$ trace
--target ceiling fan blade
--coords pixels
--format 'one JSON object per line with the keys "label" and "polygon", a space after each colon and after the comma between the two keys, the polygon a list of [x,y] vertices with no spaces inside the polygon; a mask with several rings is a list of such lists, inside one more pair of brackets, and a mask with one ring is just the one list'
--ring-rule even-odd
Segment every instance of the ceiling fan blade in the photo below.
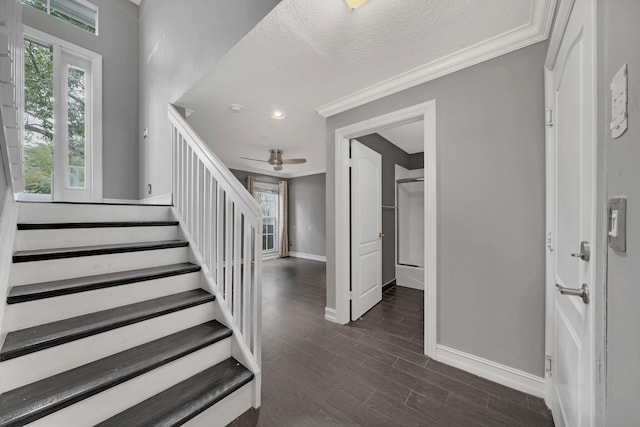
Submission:
{"label": "ceiling fan blade", "polygon": [[281,171],[283,170],[283,166],[274,166],[274,171]]}
{"label": "ceiling fan blade", "polygon": [[295,159],[283,159],[283,163],[286,164],[302,164],[307,162],[307,159],[299,158]]}
{"label": "ceiling fan blade", "polygon": [[242,159],[248,160],[261,162],[268,163],[266,160],[254,159],[255,158],[239,157]]}

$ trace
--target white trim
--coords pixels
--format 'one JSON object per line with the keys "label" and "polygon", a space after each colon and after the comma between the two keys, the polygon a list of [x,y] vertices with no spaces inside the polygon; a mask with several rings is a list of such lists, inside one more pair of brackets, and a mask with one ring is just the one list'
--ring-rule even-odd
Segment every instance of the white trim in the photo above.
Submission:
{"label": "white trim", "polygon": [[4,203],[0,219],[0,297],[3,301],[0,305],[0,342],[3,342],[6,334],[2,321],[4,317],[5,303],[8,290],[9,275],[11,266],[16,228],[18,218],[19,206],[15,199],[10,186],[6,188]]}
{"label": "white trim", "polygon": [[305,259],[314,261],[323,262],[327,263],[327,257],[318,255],[290,251],[289,254],[290,257]]}
{"label": "white trim", "polygon": [[334,184],[335,198],[335,228],[334,232],[336,248],[333,257],[335,265],[336,323],[345,324],[349,322],[350,316],[349,286],[350,282],[350,227],[349,144],[350,139],[380,131],[384,129],[421,120],[424,120],[425,167],[425,235],[430,236],[425,241],[425,325],[425,354],[430,356],[436,353],[437,327],[437,166],[436,121],[436,101],[432,100],[427,102],[347,126],[336,130],[334,151],[335,159],[335,180]]}
{"label": "white trim", "polygon": [[548,50],[545,61],[545,68],[550,71],[554,67],[563,37],[571,15],[571,12],[575,3],[575,0],[559,0],[560,2],[556,16],[554,25],[551,33]]}
{"label": "white trim", "polygon": [[458,368],[497,383],[538,397],[544,397],[545,385],[545,379],[529,373],[504,365],[470,354],[441,345],[437,345],[435,360],[442,363]]}
{"label": "white trim", "polygon": [[432,80],[528,46],[547,39],[553,18],[556,0],[534,0],[532,5],[530,22],[527,24],[451,54],[381,82],[315,109],[322,116],[326,118]]}
{"label": "white trim", "polygon": [[325,320],[335,323],[336,323],[336,310],[328,307],[325,307]]}
{"label": "white trim", "polygon": [[264,261],[267,261],[277,259],[279,258],[279,253],[276,251],[272,251],[268,252],[262,252],[262,257],[260,258]]}
{"label": "white trim", "polygon": [[110,204],[141,204],[139,199],[120,199],[104,198],[101,203]]}
{"label": "white trim", "polygon": [[173,194],[172,193],[168,193],[166,194],[158,195],[145,198],[139,200],[139,203],[144,204],[156,204],[165,205],[169,206],[172,205]]}

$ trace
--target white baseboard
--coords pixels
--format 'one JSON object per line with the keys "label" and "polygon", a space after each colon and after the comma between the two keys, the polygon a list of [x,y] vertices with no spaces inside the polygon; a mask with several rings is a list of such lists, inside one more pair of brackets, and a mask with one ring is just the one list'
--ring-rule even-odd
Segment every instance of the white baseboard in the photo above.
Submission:
{"label": "white baseboard", "polygon": [[325,308],[325,320],[333,322],[333,323],[337,323],[336,316],[336,311],[337,310],[326,307]]}
{"label": "white baseboard", "polygon": [[292,257],[304,259],[321,262],[327,262],[327,260],[326,256],[315,255],[313,254],[309,254],[297,252],[289,252],[289,255]]}
{"label": "white baseboard", "polygon": [[145,198],[141,199],[140,202],[142,204],[151,204],[168,205],[172,205],[173,201],[173,197],[171,192],[167,194],[159,195]]}
{"label": "white baseboard", "polygon": [[263,254],[262,259],[263,261],[267,261],[279,258],[279,254],[277,252],[275,253]]}
{"label": "white baseboard", "polygon": [[110,204],[128,204],[126,205],[133,204],[139,204],[141,200],[133,199],[119,199],[103,198],[101,203]]}
{"label": "white baseboard", "polygon": [[159,205],[163,205],[172,206],[172,194],[170,193],[141,199],[121,199],[103,198],[102,202],[109,204],[140,204]]}
{"label": "white baseboard", "polygon": [[545,390],[545,379],[517,369],[504,365],[470,354],[441,345],[436,345],[436,361],[455,367],[511,388],[539,397],[544,398]]}

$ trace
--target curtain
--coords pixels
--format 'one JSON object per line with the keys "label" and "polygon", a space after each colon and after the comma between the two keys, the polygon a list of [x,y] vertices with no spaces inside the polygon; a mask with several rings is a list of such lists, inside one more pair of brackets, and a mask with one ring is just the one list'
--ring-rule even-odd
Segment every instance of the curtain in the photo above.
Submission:
{"label": "curtain", "polygon": [[279,257],[288,257],[289,255],[288,221],[288,186],[286,181],[279,181],[279,212],[280,216],[279,245]]}
{"label": "curtain", "polygon": [[246,179],[246,188],[249,193],[253,196],[254,194],[254,177],[252,176],[247,176]]}

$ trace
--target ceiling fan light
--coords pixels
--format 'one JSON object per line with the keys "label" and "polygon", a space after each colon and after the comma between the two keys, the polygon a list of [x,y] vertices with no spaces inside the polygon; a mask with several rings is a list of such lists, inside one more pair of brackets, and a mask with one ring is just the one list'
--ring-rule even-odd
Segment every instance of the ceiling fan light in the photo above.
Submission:
{"label": "ceiling fan light", "polygon": [[344,0],[351,9],[355,9],[361,6],[367,2],[369,0]]}

